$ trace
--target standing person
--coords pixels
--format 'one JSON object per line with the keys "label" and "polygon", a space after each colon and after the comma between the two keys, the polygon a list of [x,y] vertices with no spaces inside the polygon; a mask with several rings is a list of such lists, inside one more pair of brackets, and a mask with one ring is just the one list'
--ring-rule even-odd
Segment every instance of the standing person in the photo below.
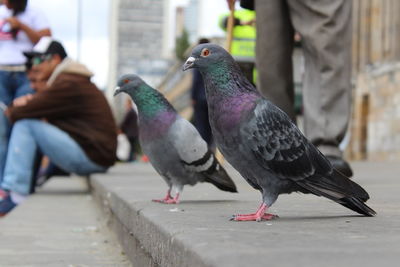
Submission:
{"label": "standing person", "polygon": [[138,118],[136,110],[134,109],[132,101],[130,99],[126,99],[125,105],[126,111],[125,115],[122,122],[121,121],[120,128],[122,133],[125,134],[129,142],[130,148],[129,154],[127,160],[128,162],[135,161],[136,159],[136,151],[135,151],[138,145],[138,131],[139,133],[138,124]]}
{"label": "standing person", "polygon": [[36,152],[37,148],[52,162],[65,171],[82,175],[98,172],[105,172],[116,161],[116,138],[117,128],[111,110],[104,95],[90,80],[92,73],[83,65],[68,58],[62,45],[48,37],[43,37],[31,52],[33,65],[32,69],[37,81],[47,80],[46,86],[33,95],[25,95],[15,100],[14,105],[6,110],[6,114],[14,125],[11,133],[4,173],[3,180],[0,186],[3,198],[0,202],[0,215],[4,215],[11,210],[29,194]]}
{"label": "standing person", "polygon": [[352,22],[352,1],[344,0],[325,0],[321,1],[303,0],[275,0],[265,1],[261,0],[249,1],[242,1],[241,6],[248,7],[255,6],[257,17],[256,65],[258,70],[258,89],[270,100],[280,107],[295,121],[293,71],[292,56],[295,31],[301,35],[305,62],[305,70],[303,90],[305,134],[320,151],[326,155],[334,167],[350,178],[352,174],[351,166],[342,158],[342,151],[338,148],[345,135],[350,118],[351,100],[351,44]]}
{"label": "standing person", "polygon": [[[255,25],[256,15],[254,11],[245,9],[240,9],[235,11],[234,16],[234,23],[233,28],[231,49],[230,53],[238,64],[244,74],[249,81],[254,85],[255,67],[255,54],[256,34],[256,30]],[[220,17],[219,23],[221,28],[226,32],[227,28],[229,14],[225,14]],[[232,0],[228,0],[229,3]]]}
{"label": "standing person", "polygon": [[[191,92],[191,98],[194,111],[193,116],[194,121],[194,125],[199,132],[201,136],[207,143],[210,148],[213,146],[213,140],[212,133],[209,121],[208,112],[208,107],[205,92],[205,88],[202,76],[197,69],[193,69],[192,75],[193,73]],[[199,44],[205,43],[209,43],[209,40],[205,38],[201,38],[198,43]]]}
{"label": "standing person", "polygon": [[[49,24],[43,13],[27,4],[28,0],[3,0],[3,5],[0,5],[0,102],[6,105],[10,105],[15,98],[33,92],[29,85],[29,81],[25,71],[25,58],[22,52],[32,50],[33,46],[38,42],[41,37],[51,35]],[[2,177],[10,130],[10,125],[3,112],[0,112],[0,182]]]}

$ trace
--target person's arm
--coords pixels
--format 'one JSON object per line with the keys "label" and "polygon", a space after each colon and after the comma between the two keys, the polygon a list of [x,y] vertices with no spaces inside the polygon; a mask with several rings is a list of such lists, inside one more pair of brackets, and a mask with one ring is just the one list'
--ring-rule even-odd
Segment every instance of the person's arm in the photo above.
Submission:
{"label": "person's arm", "polygon": [[[225,15],[220,17],[220,21],[219,25],[222,30],[225,31],[227,30],[228,18],[230,16],[226,15]],[[241,24],[241,22],[239,18],[235,17],[234,18],[234,26],[242,25]]]}
{"label": "person's arm", "polygon": [[12,122],[14,122],[20,119],[29,118],[36,118],[40,119],[44,118],[49,119],[71,115],[79,111],[81,107],[80,101],[81,97],[78,91],[70,89],[78,85],[65,81],[53,84],[57,89],[50,88],[32,95],[31,99],[24,105],[18,106],[12,106],[7,109],[6,114]]}
{"label": "person's arm", "polygon": [[46,36],[51,36],[51,32],[49,28],[42,29],[37,31],[33,29],[27,25],[23,23],[15,17],[10,17],[5,20],[9,23],[10,23],[11,28],[15,29],[19,29],[25,32],[32,43],[36,44],[40,39],[41,37]]}
{"label": "person's arm", "polygon": [[33,95],[34,94],[28,94],[21,96],[16,98],[16,99],[13,100],[13,106],[17,107],[18,106],[23,106],[25,105],[32,99]]}

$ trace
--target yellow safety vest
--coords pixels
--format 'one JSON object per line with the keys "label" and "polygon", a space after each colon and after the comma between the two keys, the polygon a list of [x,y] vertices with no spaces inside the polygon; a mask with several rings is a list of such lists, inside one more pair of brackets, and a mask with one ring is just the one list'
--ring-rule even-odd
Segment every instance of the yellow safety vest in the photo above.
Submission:
{"label": "yellow safety vest", "polygon": [[[236,25],[233,29],[233,38],[231,48],[231,53],[234,58],[237,61],[254,62],[255,58],[255,51],[256,31],[255,27],[251,25]],[[255,12],[250,10],[243,9],[235,11],[235,18],[236,18],[242,21],[249,21],[255,18]],[[220,27],[225,31],[227,30],[224,27],[223,23],[229,14],[224,14],[220,16]]]}

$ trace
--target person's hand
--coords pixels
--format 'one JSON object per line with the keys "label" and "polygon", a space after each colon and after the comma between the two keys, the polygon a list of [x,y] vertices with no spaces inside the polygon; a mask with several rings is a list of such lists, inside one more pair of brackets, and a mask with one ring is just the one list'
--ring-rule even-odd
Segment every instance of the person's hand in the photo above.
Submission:
{"label": "person's hand", "polygon": [[5,19],[10,25],[12,29],[19,29],[20,27],[21,22],[15,17],[10,17],[6,19]]}
{"label": "person's hand", "polygon": [[234,8],[234,7],[236,0],[226,0],[228,5],[228,7],[230,10]]}
{"label": "person's hand", "polygon": [[13,101],[13,106],[17,107],[26,105],[33,97],[33,95],[31,94],[26,94],[28,95],[24,95],[17,98]]}
{"label": "person's hand", "polygon": [[255,26],[255,24],[256,20],[254,19],[252,19],[248,21],[241,21],[241,23],[239,24],[244,25]]}

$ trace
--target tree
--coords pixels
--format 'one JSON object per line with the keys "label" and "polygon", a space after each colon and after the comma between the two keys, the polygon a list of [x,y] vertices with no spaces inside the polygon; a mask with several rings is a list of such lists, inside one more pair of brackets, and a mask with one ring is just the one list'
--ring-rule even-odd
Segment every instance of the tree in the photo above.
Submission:
{"label": "tree", "polygon": [[188,49],[190,45],[189,40],[189,36],[187,31],[185,30],[187,29],[183,29],[182,35],[176,38],[175,53],[177,58],[181,60],[185,60],[185,53],[187,49]]}

